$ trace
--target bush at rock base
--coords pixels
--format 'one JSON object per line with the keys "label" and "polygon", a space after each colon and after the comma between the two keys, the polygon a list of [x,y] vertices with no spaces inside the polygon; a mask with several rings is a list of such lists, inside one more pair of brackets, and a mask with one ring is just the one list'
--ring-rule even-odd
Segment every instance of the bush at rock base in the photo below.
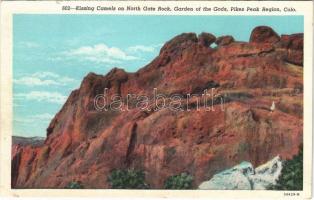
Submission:
{"label": "bush at rock base", "polygon": [[188,174],[184,172],[178,175],[172,176],[168,178],[167,179],[164,184],[164,188],[167,189],[192,189],[193,176]]}
{"label": "bush at rock base", "polygon": [[108,180],[110,184],[113,189],[148,189],[149,187],[150,186],[146,183],[145,182],[145,175],[143,171],[139,171],[128,169],[129,170],[124,170],[116,169],[115,171],[114,169],[108,177]]}
{"label": "bush at rock base", "polygon": [[65,188],[68,189],[83,189],[84,188],[82,184],[79,182],[72,181],[69,183],[68,184]]}
{"label": "bush at rock base", "polygon": [[273,190],[302,190],[303,188],[303,145],[301,145],[299,151],[298,155],[296,155],[290,160],[285,161],[283,164],[283,168],[281,174],[276,182],[276,184],[270,186],[268,189]]}

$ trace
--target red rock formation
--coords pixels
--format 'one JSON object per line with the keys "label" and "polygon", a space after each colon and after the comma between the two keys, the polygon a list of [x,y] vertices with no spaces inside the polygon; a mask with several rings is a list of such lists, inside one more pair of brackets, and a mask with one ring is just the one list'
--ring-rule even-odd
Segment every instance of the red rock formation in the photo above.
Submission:
{"label": "red rock formation", "polygon": [[198,37],[198,40],[201,45],[208,47],[213,43],[216,41],[216,37],[213,35],[209,33],[203,33],[205,32],[201,33]]}
{"label": "red rock formation", "polygon": [[219,46],[229,45],[230,43],[234,42],[234,38],[232,36],[228,35],[226,36],[222,36],[218,38],[217,39],[215,43]]}
{"label": "red rock formation", "polygon": [[260,26],[255,28],[254,28],[251,34],[250,38],[250,42],[259,43],[275,43],[279,41],[280,39],[280,38],[276,32],[271,28],[266,26]]}
{"label": "red rock formation", "polygon": [[279,44],[280,47],[284,49],[284,59],[288,62],[290,62],[299,65],[303,65],[303,33],[301,34],[283,35],[281,37],[281,41]]}
{"label": "red rock formation", "polygon": [[[115,68],[104,76],[91,73],[85,77],[79,89],[73,91],[64,105],[51,122],[47,130],[47,139],[42,147],[16,147],[12,157],[12,187],[17,188],[63,188],[71,181],[81,181],[85,188],[110,188],[107,177],[112,169],[131,168],[145,170],[146,180],[152,188],[162,188],[167,177],[186,171],[194,176],[194,186],[210,178],[215,173],[231,167],[244,160],[251,162],[256,166],[279,154],[284,158],[289,158],[298,152],[298,146],[302,141],[303,129],[303,76],[302,59],[298,56],[296,61],[287,52],[303,55],[302,34],[278,37],[271,28],[254,28],[250,42],[233,42],[213,48],[209,47],[213,40],[210,34],[203,34],[198,37],[193,33],[184,33],[172,39],[163,46],[159,55],[152,62],[135,73],[127,73],[123,70]],[[219,98],[215,100],[214,111],[208,111],[203,107],[196,109],[197,96],[188,102],[183,98],[181,106],[189,106],[190,111],[172,111],[168,109],[144,111],[134,107],[132,102],[129,111],[96,111],[94,105],[95,95],[102,94],[105,88],[108,88],[108,96],[118,94],[124,97],[128,94],[146,94],[152,98],[154,88],[164,95],[181,94],[186,98],[187,93],[200,94],[206,89],[215,88],[215,94],[220,94],[224,100],[224,110],[221,110]],[[277,103],[277,108],[272,114],[269,110],[273,100]],[[155,107],[154,103],[150,101],[150,107]]]}

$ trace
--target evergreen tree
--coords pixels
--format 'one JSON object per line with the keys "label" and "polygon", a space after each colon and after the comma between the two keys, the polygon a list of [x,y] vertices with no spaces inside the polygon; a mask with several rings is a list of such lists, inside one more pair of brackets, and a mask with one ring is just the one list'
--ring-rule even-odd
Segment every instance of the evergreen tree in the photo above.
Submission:
{"label": "evergreen tree", "polygon": [[283,164],[283,168],[278,180],[277,180],[275,185],[271,185],[268,189],[277,190],[303,190],[303,146],[302,144],[299,148],[299,153],[296,155],[290,160],[286,160]]}
{"label": "evergreen tree", "polygon": [[112,188],[115,189],[147,189],[149,188],[148,184],[145,183],[145,175],[143,171],[138,171],[127,169],[129,170],[122,170],[118,169],[112,171],[108,178],[108,180],[110,183]]}
{"label": "evergreen tree", "polygon": [[170,177],[165,181],[164,186],[165,189],[192,189],[193,176],[188,174],[184,172],[178,175],[175,175]]}

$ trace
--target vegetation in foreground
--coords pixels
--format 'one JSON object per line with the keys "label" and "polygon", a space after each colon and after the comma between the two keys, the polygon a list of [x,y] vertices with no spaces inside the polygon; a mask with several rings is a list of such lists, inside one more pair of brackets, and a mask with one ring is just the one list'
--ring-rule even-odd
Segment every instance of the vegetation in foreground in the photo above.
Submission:
{"label": "vegetation in foreground", "polygon": [[146,183],[145,182],[145,175],[143,171],[138,170],[134,170],[128,169],[129,170],[124,170],[116,169],[118,170],[113,170],[109,176],[108,175],[108,180],[111,185],[112,188],[115,189],[148,189],[149,187],[150,186]]}
{"label": "vegetation in foreground", "polygon": [[164,188],[167,189],[192,189],[193,176],[187,173],[184,172],[178,175],[172,176],[167,179],[164,184]]}
{"label": "vegetation in foreground", "polygon": [[273,190],[303,190],[303,145],[300,145],[299,149],[299,153],[292,158],[292,159],[284,161],[283,166],[283,168],[281,174],[276,182],[276,184],[270,186],[268,189]]}
{"label": "vegetation in foreground", "polygon": [[69,189],[84,189],[83,185],[79,182],[73,181],[72,181],[64,188]]}

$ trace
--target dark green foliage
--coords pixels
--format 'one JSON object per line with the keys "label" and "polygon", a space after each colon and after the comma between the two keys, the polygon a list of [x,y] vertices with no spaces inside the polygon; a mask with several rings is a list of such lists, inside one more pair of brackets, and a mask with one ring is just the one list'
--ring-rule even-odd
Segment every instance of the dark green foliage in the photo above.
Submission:
{"label": "dark green foliage", "polygon": [[304,147],[300,146],[299,153],[290,160],[285,161],[283,164],[283,168],[280,176],[275,185],[271,185],[268,189],[275,190],[302,190],[303,188],[303,148]]}
{"label": "dark green foliage", "polygon": [[193,176],[188,174],[184,172],[178,175],[172,176],[167,179],[164,184],[164,188],[167,189],[192,189]]}
{"label": "dark green foliage", "polygon": [[238,151],[239,154],[243,154],[243,153],[248,151],[250,146],[249,143],[243,142],[239,144]]}
{"label": "dark green foliage", "polygon": [[69,189],[83,189],[84,188],[82,184],[79,182],[72,181],[64,188]]}
{"label": "dark green foliage", "polygon": [[108,175],[108,180],[110,183],[112,188],[115,189],[147,189],[149,188],[148,184],[145,183],[145,175],[143,171],[138,171],[127,169],[129,170],[113,170],[109,176]]}

